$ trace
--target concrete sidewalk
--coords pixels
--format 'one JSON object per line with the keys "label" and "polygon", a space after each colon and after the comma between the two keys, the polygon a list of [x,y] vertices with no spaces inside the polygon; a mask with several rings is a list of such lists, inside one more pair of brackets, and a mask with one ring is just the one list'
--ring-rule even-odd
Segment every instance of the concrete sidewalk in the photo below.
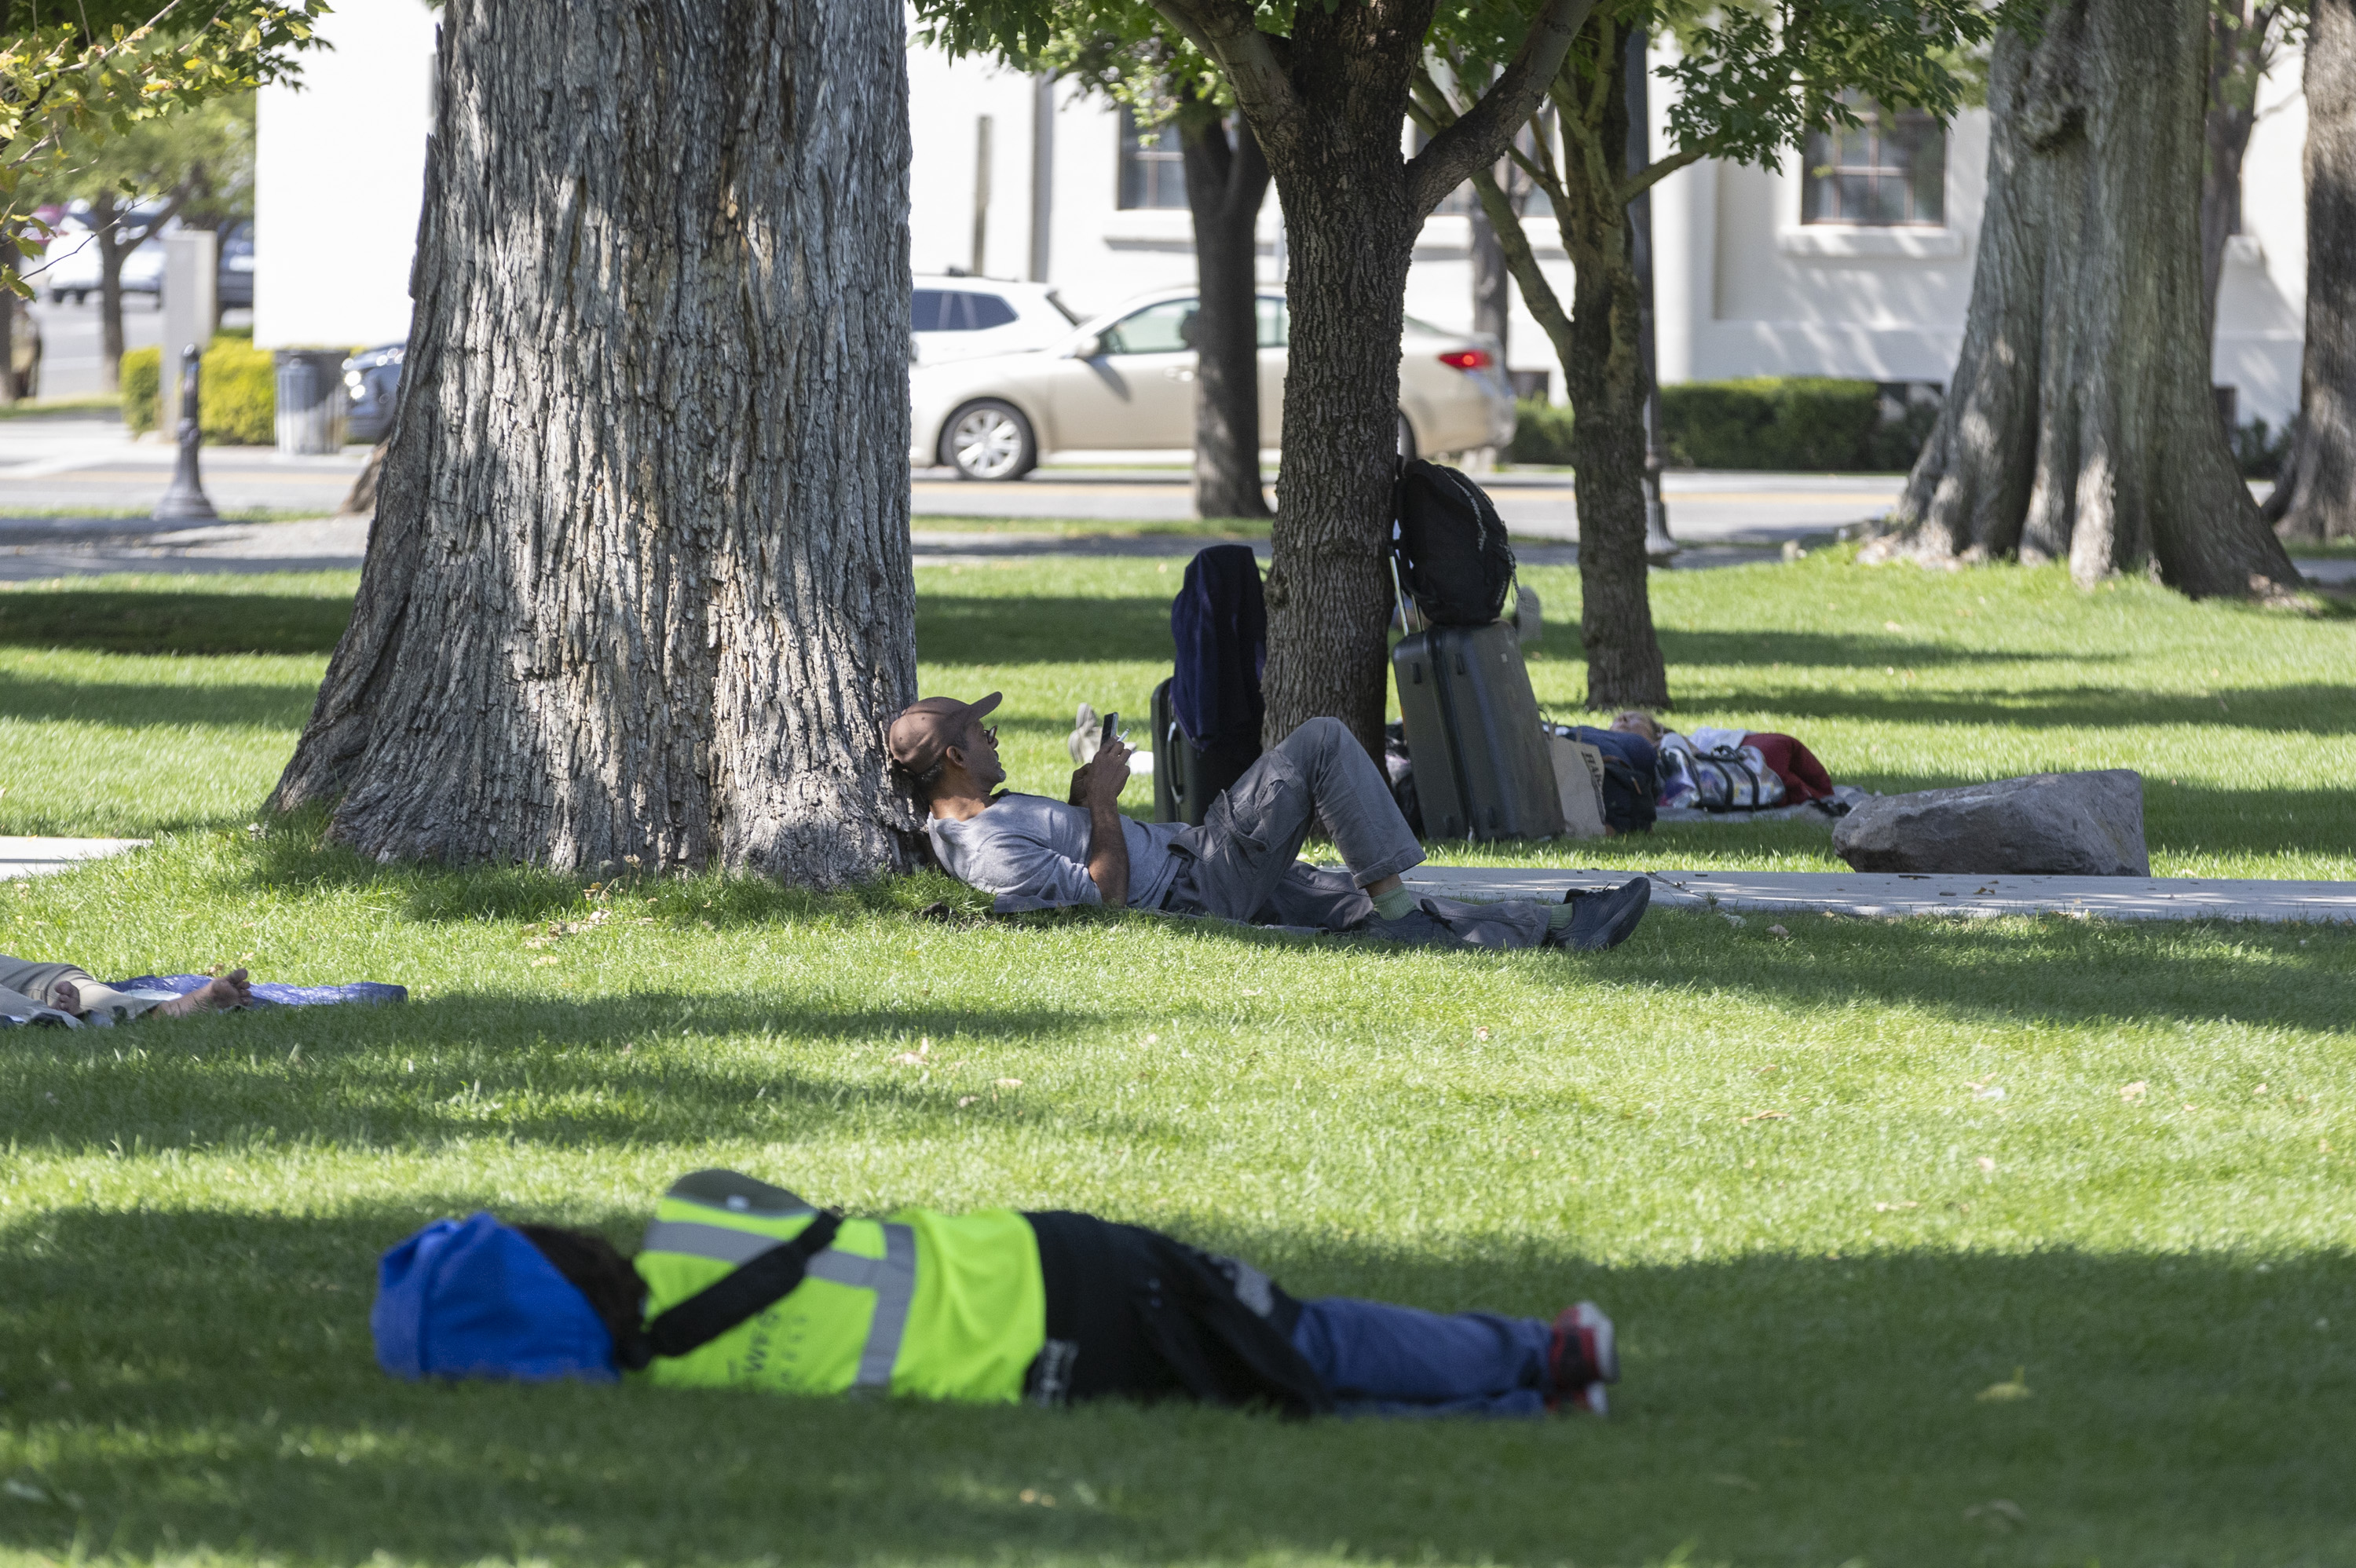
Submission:
{"label": "concrete sidewalk", "polygon": [[148,845],[152,840],[25,837],[0,837],[0,880],[16,880],[66,870],[91,859],[109,857]]}
{"label": "concrete sidewalk", "polygon": [[[2330,881],[2033,876],[1934,876],[1919,874],[1664,870],[1650,873],[1655,907],[1778,913],[1826,912],[1860,917],[1956,914],[1984,918],[2050,912],[2130,920],[2229,919],[2270,922],[2356,923],[2356,882]],[[1468,900],[1558,899],[1566,889],[1615,886],[1635,873],[1625,871],[1438,867],[1426,864],[1407,875],[1407,886],[1416,892]]]}

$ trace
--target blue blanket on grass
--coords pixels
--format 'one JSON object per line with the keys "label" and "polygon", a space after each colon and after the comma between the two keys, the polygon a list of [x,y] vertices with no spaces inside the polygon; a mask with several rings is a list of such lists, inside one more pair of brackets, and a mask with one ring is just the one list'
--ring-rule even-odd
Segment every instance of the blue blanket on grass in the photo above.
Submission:
{"label": "blue blanket on grass", "polygon": [[[255,981],[250,987],[256,1006],[313,1006],[359,1002],[383,1004],[405,1002],[408,993],[403,986],[373,982],[358,982],[330,986],[297,986]],[[184,996],[203,987],[211,977],[201,974],[161,976],[152,976],[108,983],[119,991],[160,990]]]}

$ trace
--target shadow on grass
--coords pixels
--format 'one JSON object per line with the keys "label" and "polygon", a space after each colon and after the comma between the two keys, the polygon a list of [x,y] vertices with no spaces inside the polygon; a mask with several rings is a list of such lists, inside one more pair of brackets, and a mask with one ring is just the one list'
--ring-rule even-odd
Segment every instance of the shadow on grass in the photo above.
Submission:
{"label": "shadow on grass", "polygon": [[1777,672],[1752,670],[1751,681],[1707,698],[1709,709],[1756,709],[1796,719],[1858,720],[1912,724],[1983,724],[2019,729],[2102,729],[2183,726],[2216,731],[2270,731],[2297,735],[2337,736],[2356,732],[2356,694],[2349,687],[2318,683],[2220,691],[2212,695],[2074,687],[1979,694],[1937,690],[1838,691],[1782,680]]}
{"label": "shadow on grass", "polygon": [[[1093,661],[1140,660],[1169,661],[1173,656],[1169,598],[996,596],[937,593],[918,597],[916,618],[917,656],[926,663],[999,665],[1011,664],[1067,664],[1079,657]],[[1182,580],[1173,572],[1170,592],[1174,594]]]}
{"label": "shadow on grass", "polygon": [[66,589],[0,592],[0,646],[76,649],[144,655],[316,654],[330,653],[349,622],[353,605],[349,597],[141,590]]}
{"label": "shadow on grass", "polygon": [[[8,1075],[28,1108],[9,1119],[14,1147],[62,1152],[114,1142],[126,1148],[220,1147],[290,1135],[356,1145],[419,1144],[492,1133],[550,1148],[605,1148],[641,1142],[789,1137],[854,1114],[917,1134],[964,1123],[1040,1118],[1042,1102],[993,1093],[987,1065],[961,1060],[1011,1044],[1053,1048],[1130,1016],[1129,1008],[973,1005],[950,996],[845,1007],[788,994],[707,996],[644,991],[596,998],[455,996],[387,1007],[279,1009],[187,1020],[145,1020],[120,1031],[11,1031]],[[712,1048],[732,1039],[774,1048],[865,1045],[861,1060],[832,1072],[785,1064],[776,1050],[721,1053]],[[1171,1136],[1154,1124],[1124,1122],[1110,1130],[1125,1138],[1161,1145]],[[930,1040],[928,1061],[897,1063],[923,1040]]]}
{"label": "shadow on grass", "polygon": [[214,878],[214,891],[231,897],[260,888],[296,894],[315,890],[359,889],[391,894],[402,917],[423,923],[586,918],[606,905],[598,895],[625,897],[631,915],[726,928],[790,922],[819,923],[885,915],[911,916],[946,901],[954,918],[981,918],[991,900],[937,872],[882,877],[833,892],[793,888],[757,876],[718,873],[681,876],[645,876],[626,866],[589,875],[525,865],[449,868],[421,862],[379,863],[325,838],[327,811],[316,805],[277,819]]}
{"label": "shadow on grass", "polygon": [[[1697,629],[1664,627],[1657,632],[1665,659],[1670,667],[1764,667],[1778,663],[1790,667],[1826,668],[1926,668],[2007,664],[2030,666],[2043,663],[2110,664],[2124,662],[2125,655],[2094,652],[2032,651],[1967,647],[1894,635],[1850,634],[1758,629]],[[1548,628],[1544,651],[1558,657],[1584,658],[1580,645],[1572,627]]]}
{"label": "shadow on grass", "polygon": [[297,731],[307,718],[316,696],[307,687],[241,683],[144,684],[52,679],[0,672],[0,717],[32,722],[77,721],[126,728],[257,727]]}
{"label": "shadow on grass", "polygon": [[[2356,958],[2356,931],[2343,925],[2083,921],[2062,916],[1994,921],[1947,917],[1894,922],[1751,913],[1740,932],[1712,914],[1659,910],[1621,949],[1580,959],[1580,969],[1554,972],[1566,986],[1594,980],[1681,990],[1705,976],[1712,987],[1744,991],[1797,1010],[1839,1009],[1865,1003],[1933,1009],[1956,1018],[2065,1023],[2126,1021],[2239,1023],[2331,1034],[2348,1027],[2347,973]],[[1772,919],[1794,933],[1787,941],[1762,933]]]}
{"label": "shadow on grass", "polygon": [[[1725,1562],[2040,1564],[2065,1562],[2342,1562],[2347,1540],[2342,1414],[2356,1393],[2356,1339],[2344,1321],[2356,1261],[2335,1252],[2272,1259],[2269,1273],[2226,1255],[1958,1253],[1930,1243],[1844,1259],[1771,1253],[1679,1266],[1599,1267],[1573,1239],[1530,1248],[1466,1243],[1445,1253],[1354,1248],[1300,1232],[1173,1230],[1264,1263],[1301,1294],[1360,1293],[1429,1307],[1548,1314],[1571,1296],[1594,1296],[1619,1321],[1625,1373],[1610,1422],[1297,1424],[1190,1407],[1108,1404],[1061,1412],[570,1385],[401,1385],[375,1371],[366,1322],[377,1253],[427,1219],[479,1207],[487,1193],[445,1189],[323,1217],[70,1209],[0,1221],[0,1360],[14,1459],[0,1547],[59,1560],[391,1561],[457,1567],[491,1558],[608,1564],[673,1562],[1298,1561],[1564,1563]],[[554,1218],[635,1236],[643,1211],[577,1209]],[[2027,1398],[1980,1399],[2022,1369]]]}

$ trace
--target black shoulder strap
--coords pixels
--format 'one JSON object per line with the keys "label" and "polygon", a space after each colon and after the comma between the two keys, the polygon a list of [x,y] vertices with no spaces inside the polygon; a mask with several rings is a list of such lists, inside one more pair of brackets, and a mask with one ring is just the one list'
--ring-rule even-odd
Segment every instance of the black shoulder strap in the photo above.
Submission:
{"label": "black shoulder strap", "polygon": [[630,1370],[641,1370],[654,1356],[679,1357],[689,1353],[746,1320],[793,1291],[803,1280],[809,1261],[830,1243],[843,1221],[839,1212],[822,1211],[794,1239],[765,1251],[695,1296],[669,1308],[648,1325],[640,1342],[628,1348],[624,1358]]}

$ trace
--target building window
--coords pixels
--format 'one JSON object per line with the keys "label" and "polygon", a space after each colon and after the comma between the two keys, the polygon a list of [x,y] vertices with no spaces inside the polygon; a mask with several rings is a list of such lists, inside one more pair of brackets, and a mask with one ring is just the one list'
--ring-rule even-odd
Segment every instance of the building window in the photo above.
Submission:
{"label": "building window", "polygon": [[1165,122],[1157,127],[1140,129],[1134,112],[1124,105],[1119,113],[1118,206],[1123,209],[1148,208],[1185,208],[1187,205],[1180,134],[1175,122]]}
{"label": "building window", "polygon": [[1803,222],[1865,226],[1942,226],[1944,221],[1945,131],[1938,121],[1920,110],[1886,111],[1869,103],[1855,104],[1861,124],[1813,133],[1808,141]]}

